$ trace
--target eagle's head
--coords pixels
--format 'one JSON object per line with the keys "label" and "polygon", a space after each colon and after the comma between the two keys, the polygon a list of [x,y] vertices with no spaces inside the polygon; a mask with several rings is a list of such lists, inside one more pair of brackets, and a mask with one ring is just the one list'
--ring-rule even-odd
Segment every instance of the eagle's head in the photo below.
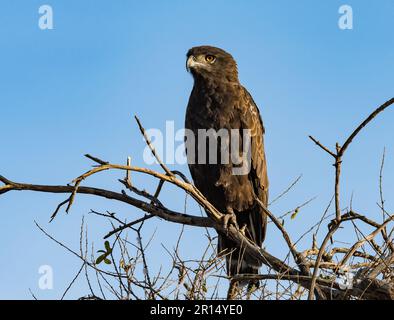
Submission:
{"label": "eagle's head", "polygon": [[187,58],[186,67],[189,72],[191,72],[195,79],[214,79],[221,81],[238,82],[237,64],[231,55],[222,49],[210,46],[198,46],[190,49],[187,54]]}

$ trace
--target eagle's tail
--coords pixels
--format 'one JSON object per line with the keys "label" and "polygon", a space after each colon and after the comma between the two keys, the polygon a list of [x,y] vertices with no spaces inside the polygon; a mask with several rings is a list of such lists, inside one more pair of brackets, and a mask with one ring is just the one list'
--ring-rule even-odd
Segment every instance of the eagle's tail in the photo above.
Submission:
{"label": "eagle's tail", "polygon": [[[244,248],[238,248],[234,242],[223,235],[219,235],[218,246],[218,256],[225,256],[226,260],[226,268],[228,276],[243,275],[255,275],[259,274],[259,270],[261,263],[257,260],[250,256],[246,254]],[[238,284],[242,286],[249,284],[250,281],[243,281]],[[258,285],[258,281],[254,281]]]}
{"label": "eagle's tail", "polygon": [[[230,239],[223,234],[219,234],[218,247],[218,254],[222,256],[226,255],[226,267],[228,276],[241,275],[255,275],[259,273],[259,269],[261,266],[261,262],[245,252],[245,248],[240,248]],[[266,224],[266,215],[260,211],[262,210],[254,210],[248,212],[236,213],[237,218],[237,222],[240,228],[245,227],[245,235],[260,247],[261,246],[265,236]],[[242,286],[249,284],[258,287],[259,281],[245,281],[238,284]]]}

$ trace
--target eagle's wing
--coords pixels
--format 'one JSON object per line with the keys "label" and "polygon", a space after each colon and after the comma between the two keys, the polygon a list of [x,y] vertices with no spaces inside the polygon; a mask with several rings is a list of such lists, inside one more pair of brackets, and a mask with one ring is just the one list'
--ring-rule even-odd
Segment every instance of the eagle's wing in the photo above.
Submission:
{"label": "eagle's wing", "polygon": [[[258,107],[249,93],[244,87],[243,89],[243,114],[241,118],[241,125],[242,129],[250,129],[251,137],[251,166],[249,174],[249,178],[254,190],[256,196],[267,206],[268,202],[268,189],[269,185],[267,171],[267,166],[264,145],[264,133],[265,131]],[[258,218],[253,219],[253,228],[256,234],[256,242],[261,245],[265,237],[266,221],[267,217],[263,210],[257,204]]]}
{"label": "eagle's wing", "polygon": [[243,90],[243,114],[241,118],[241,125],[242,129],[249,129],[251,134],[251,170],[249,175],[256,194],[263,203],[267,205],[268,197],[268,181],[266,161],[264,145],[264,135],[265,131],[258,107],[249,93],[244,87]]}

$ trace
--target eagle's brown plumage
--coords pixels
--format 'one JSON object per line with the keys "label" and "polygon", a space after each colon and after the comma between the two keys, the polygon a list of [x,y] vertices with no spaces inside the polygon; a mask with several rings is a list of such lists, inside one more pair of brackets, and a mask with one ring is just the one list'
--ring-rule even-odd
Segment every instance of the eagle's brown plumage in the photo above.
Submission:
{"label": "eagle's brown plumage", "polygon": [[[264,147],[264,127],[257,107],[250,94],[239,82],[236,62],[231,55],[221,49],[209,46],[202,46],[191,48],[187,54],[187,66],[194,79],[194,85],[187,108],[185,123],[185,128],[193,131],[197,141],[198,129],[238,129],[240,133],[240,138],[242,142],[242,129],[251,129],[251,164],[249,173],[242,175],[234,175],[232,171],[233,164],[221,164],[219,156],[217,164],[201,164],[197,163],[199,149],[196,142],[195,157],[196,165],[190,159],[190,146],[186,140],[189,166],[195,185],[216,208],[226,214],[235,214],[238,226],[247,228],[245,234],[257,244],[261,246],[265,236],[267,217],[254,198],[258,197],[266,206],[268,199],[268,183],[266,161]],[[221,254],[226,253],[227,265],[227,271],[229,275],[242,274],[257,274],[260,263],[256,260],[248,256],[223,234],[219,234],[218,250]],[[219,142],[217,150],[210,150],[220,155],[221,145]]]}

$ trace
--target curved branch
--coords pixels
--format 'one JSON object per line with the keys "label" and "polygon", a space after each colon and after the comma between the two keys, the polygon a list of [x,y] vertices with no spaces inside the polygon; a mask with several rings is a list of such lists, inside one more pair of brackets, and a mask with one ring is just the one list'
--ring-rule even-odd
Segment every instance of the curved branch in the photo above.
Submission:
{"label": "curved branch", "polygon": [[[173,211],[166,208],[162,208],[129,196],[125,194],[115,192],[108,190],[91,187],[81,187],[78,188],[77,193],[92,195],[122,202],[131,205],[165,220],[176,223],[200,227],[215,227],[213,222],[210,218],[189,215]],[[11,191],[31,191],[49,193],[73,193],[75,189],[73,186],[51,185],[41,185],[31,184],[12,182],[8,180],[10,184],[7,189],[3,189],[3,193]],[[0,181],[3,181],[4,177],[0,176]]]}
{"label": "curved branch", "polygon": [[352,133],[347,139],[343,145],[338,153],[338,156],[341,157],[344,153],[353,140],[365,126],[367,126],[375,117],[386,109],[390,106],[394,104],[394,97],[384,103],[380,106],[365,119]]}
{"label": "curved branch", "polygon": [[[76,192],[80,194],[85,194],[97,196],[126,203],[168,221],[183,224],[194,226],[215,228],[219,232],[225,233],[234,241],[245,249],[245,253],[250,255],[281,274],[285,274],[297,276],[302,274],[297,270],[292,268],[285,263],[254,244],[241,233],[232,225],[225,229],[219,219],[214,219],[189,215],[173,211],[166,208],[160,208],[146,202],[136,199],[124,194],[97,188],[80,186]],[[74,186],[51,185],[41,185],[13,182],[1,176],[0,181],[6,181],[10,186],[5,192],[14,191],[23,191],[21,190],[49,193],[72,193],[76,190]],[[104,165],[103,168],[108,166],[128,170],[132,170],[145,172],[176,184],[179,184],[197,200],[203,202],[207,211],[214,207],[210,204],[205,199],[194,186],[189,185],[171,177],[146,169],[123,166],[111,165]],[[214,214],[221,214],[217,210]]]}
{"label": "curved branch", "polygon": [[265,206],[257,197],[256,200],[257,201],[259,205],[267,215],[273,222],[280,231],[289,248],[289,249],[292,254],[295,261],[304,275],[309,275],[309,269],[305,260],[301,253],[297,251],[296,246],[292,241],[289,235],[282,225],[278,220]]}

